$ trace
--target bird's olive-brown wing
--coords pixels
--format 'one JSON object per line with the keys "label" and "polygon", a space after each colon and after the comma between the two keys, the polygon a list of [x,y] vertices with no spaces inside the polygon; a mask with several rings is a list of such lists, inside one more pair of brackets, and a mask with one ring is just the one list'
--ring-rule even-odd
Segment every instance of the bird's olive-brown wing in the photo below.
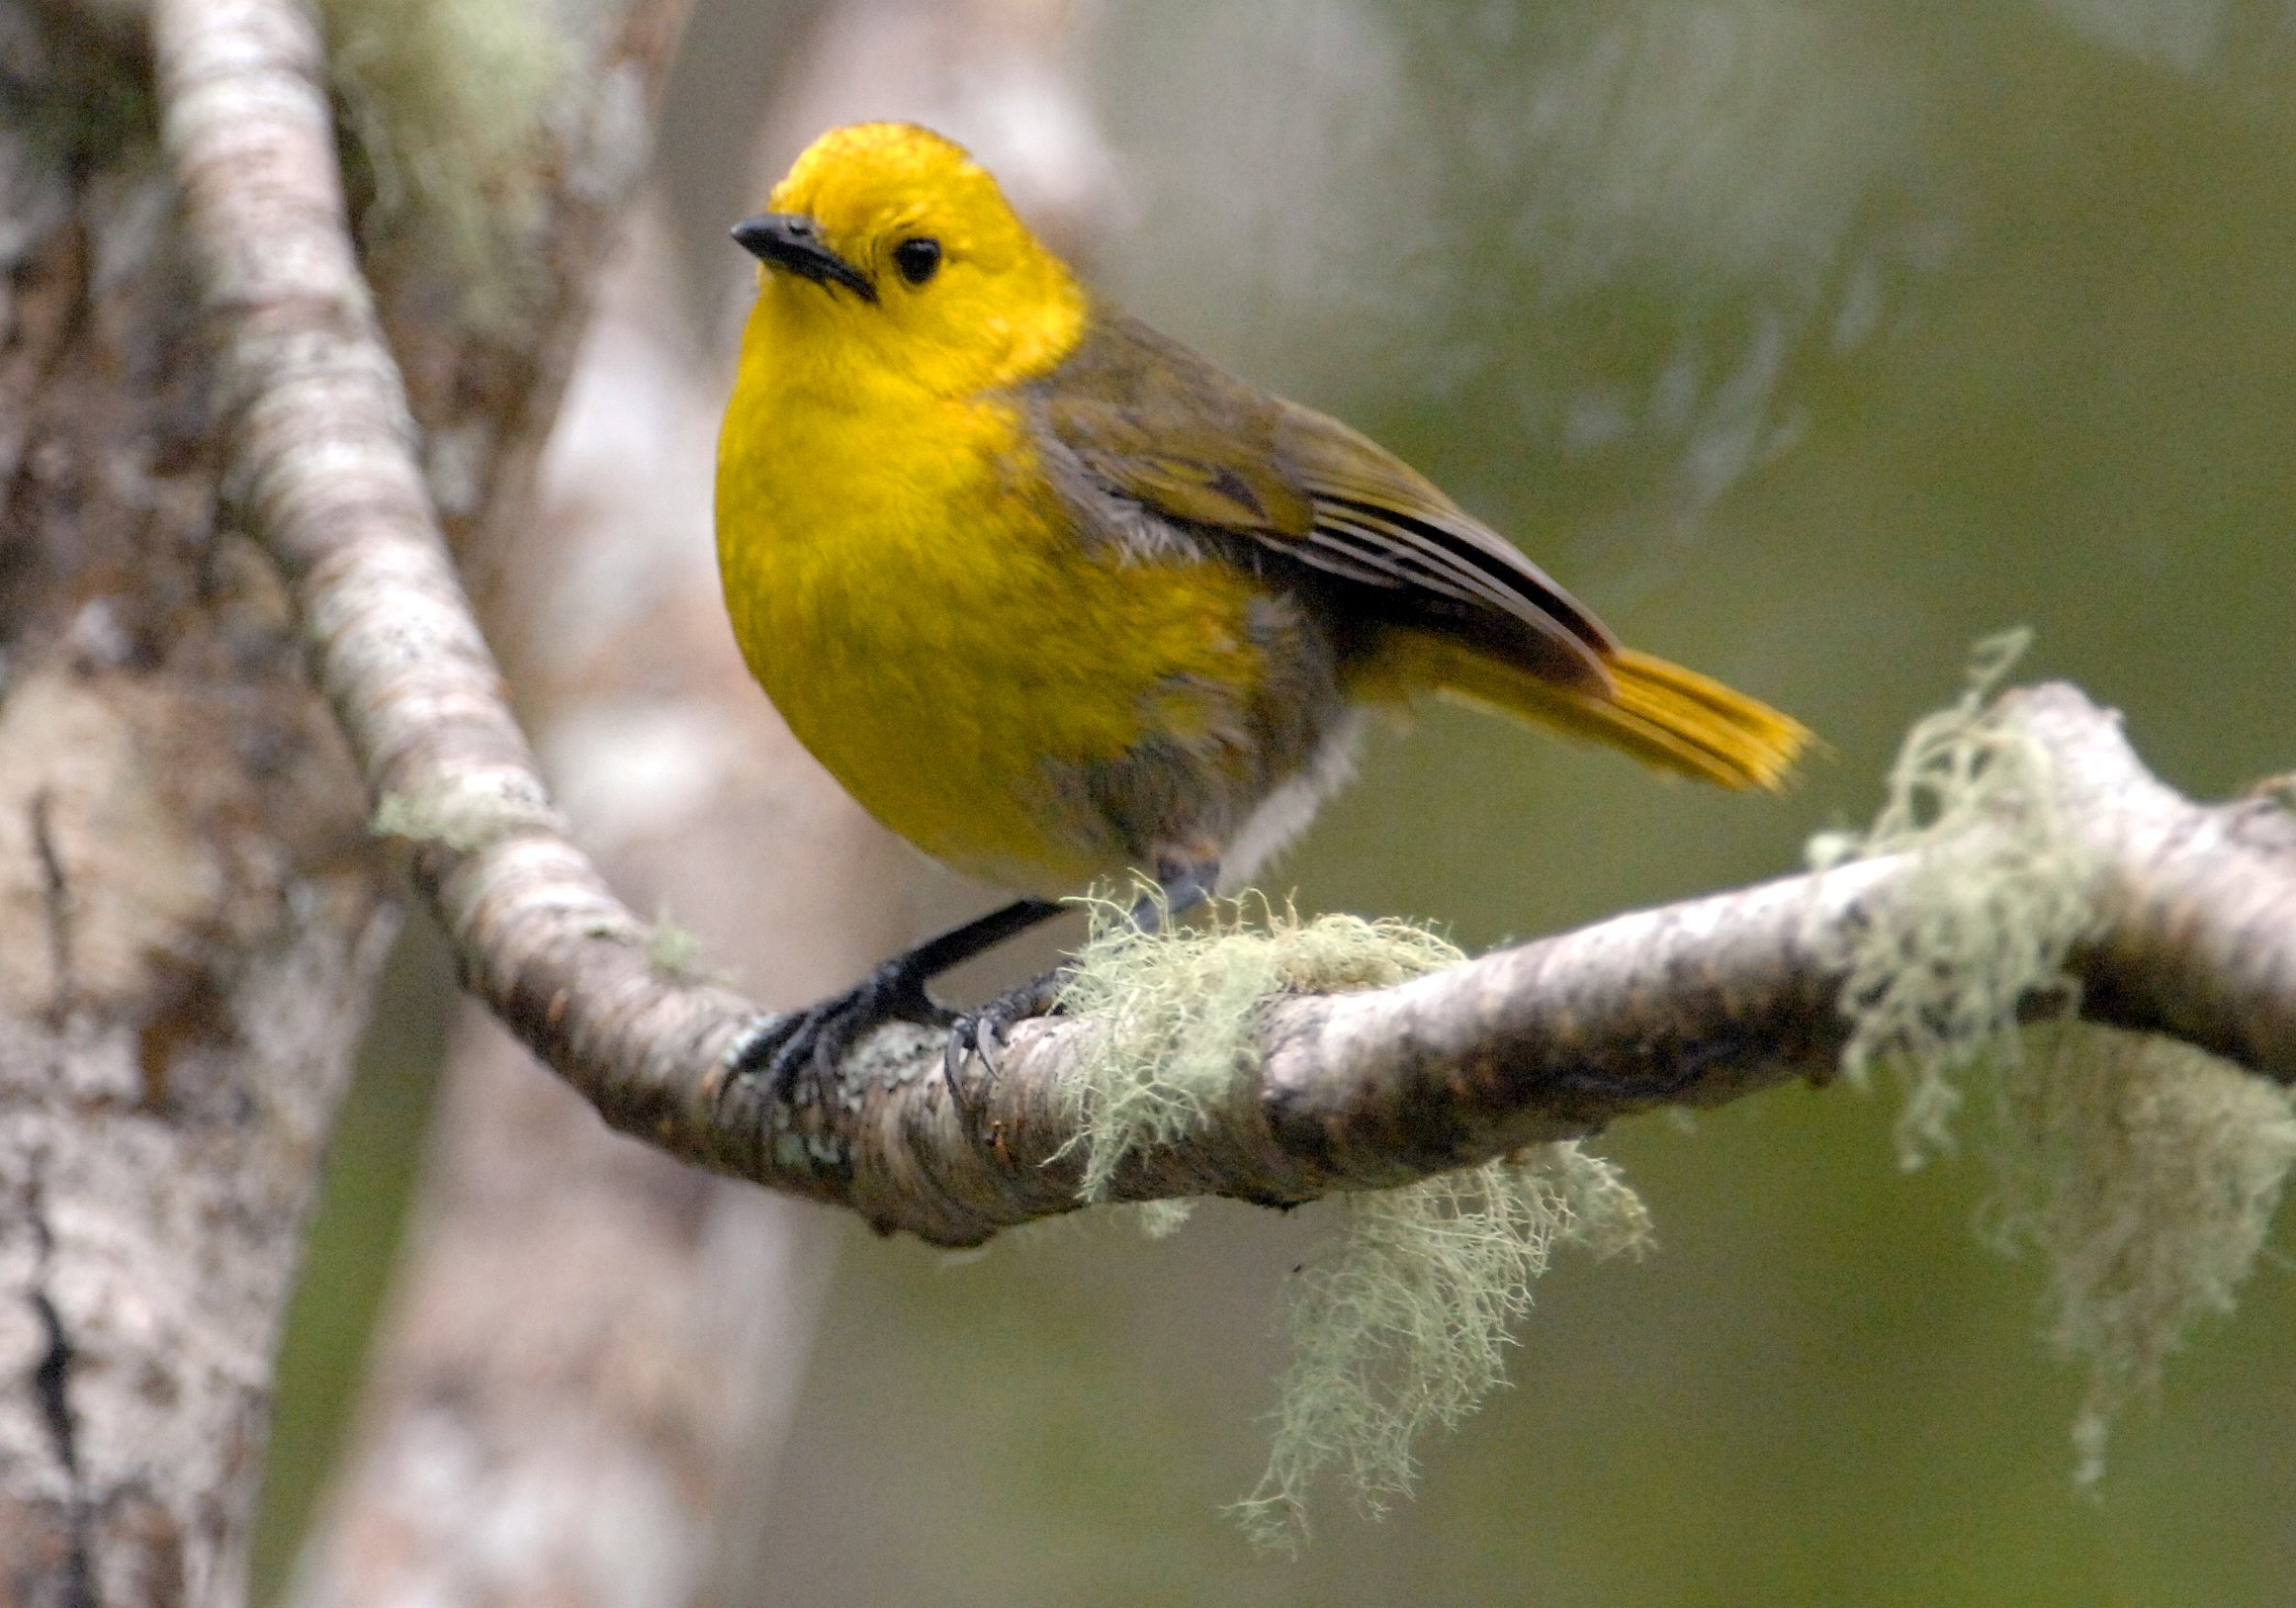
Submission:
{"label": "bird's olive-brown wing", "polygon": [[1565,684],[1606,684],[1602,659],[1618,645],[1601,623],[1515,548],[1459,509],[1439,489],[1365,436],[1328,416],[1268,395],[1130,317],[1102,309],[1075,353],[1026,392],[1035,422],[1098,490],[1182,526],[1233,533],[1331,578],[1357,606],[1396,621],[1462,637]]}

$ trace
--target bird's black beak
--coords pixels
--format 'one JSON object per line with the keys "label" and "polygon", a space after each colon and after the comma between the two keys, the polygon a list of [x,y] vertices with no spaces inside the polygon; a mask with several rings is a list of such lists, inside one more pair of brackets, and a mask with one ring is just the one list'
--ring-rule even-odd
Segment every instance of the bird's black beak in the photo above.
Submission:
{"label": "bird's black beak", "polygon": [[764,214],[742,221],[731,230],[734,239],[762,262],[820,284],[841,286],[867,303],[879,300],[872,281],[822,241],[817,223],[809,217],[785,214]]}

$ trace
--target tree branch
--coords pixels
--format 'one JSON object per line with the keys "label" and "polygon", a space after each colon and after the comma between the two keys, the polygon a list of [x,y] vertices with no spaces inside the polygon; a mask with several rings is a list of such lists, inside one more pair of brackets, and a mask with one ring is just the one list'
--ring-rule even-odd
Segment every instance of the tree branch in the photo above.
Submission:
{"label": "tree branch", "polygon": [[[890,1027],[847,1058],[840,1103],[791,1109],[728,1074],[726,1055],[756,1011],[734,993],[662,975],[647,955],[648,930],[615,899],[553,813],[456,579],[405,439],[401,394],[349,248],[329,128],[307,28],[290,0],[169,0],[158,9],[167,125],[236,399],[238,469],[248,519],[288,568],[321,673],[371,785],[420,847],[415,866],[460,953],[465,982],[612,1123],[695,1162],[853,1208],[878,1227],[959,1244],[1076,1206],[1078,1117],[1063,1091],[1088,1023],[1027,1024],[992,1077],[975,1068],[961,1112],[941,1078],[939,1034]],[[1917,868],[1903,858],[1872,860],[1605,922],[1384,991],[1270,1001],[1260,1028],[1261,1063],[1191,1140],[1131,1158],[1117,1178],[1117,1199],[1215,1194],[1274,1204],[1403,1182],[1666,1104],[1712,1105],[1800,1074],[1821,1079],[1844,1043],[1842,945]],[[2066,819],[2097,858],[2100,934],[2074,956],[2084,1017],[2180,1035],[2265,1077],[2296,1082],[2296,821],[2266,803],[2196,807],[2150,777],[2107,714],[2066,685],[2014,694],[2014,711],[2053,757]],[[215,85],[232,74],[262,78],[264,116],[210,117]]]}

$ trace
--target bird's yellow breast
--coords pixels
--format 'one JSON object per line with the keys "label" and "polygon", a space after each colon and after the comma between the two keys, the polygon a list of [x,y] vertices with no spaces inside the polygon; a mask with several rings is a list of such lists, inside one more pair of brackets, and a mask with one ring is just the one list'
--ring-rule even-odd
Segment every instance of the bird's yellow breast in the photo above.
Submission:
{"label": "bird's yellow breast", "polygon": [[888,827],[942,860],[1010,885],[1072,888],[1122,863],[1125,849],[1074,781],[1151,739],[1196,743],[1232,696],[1265,674],[1246,625],[1255,587],[1243,570],[1213,562],[1130,563],[1082,541],[1043,473],[1018,408],[1002,395],[944,398],[865,372],[831,374],[775,346],[769,295],[757,305],[721,441],[717,516],[720,561],[734,628],[751,669],[799,739],[863,806]]}

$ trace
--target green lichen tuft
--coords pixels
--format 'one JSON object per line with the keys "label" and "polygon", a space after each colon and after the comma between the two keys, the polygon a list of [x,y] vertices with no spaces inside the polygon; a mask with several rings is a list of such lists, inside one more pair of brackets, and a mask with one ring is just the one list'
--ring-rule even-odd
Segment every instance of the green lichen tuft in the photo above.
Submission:
{"label": "green lichen tuft", "polygon": [[1333,915],[1302,923],[1289,909],[1280,915],[1262,902],[1265,927],[1250,926],[1242,903],[1218,902],[1197,928],[1143,933],[1117,904],[1095,904],[1093,929],[1061,997],[1068,1013],[1097,1027],[1065,1086],[1080,1131],[1069,1147],[1085,1157],[1080,1199],[1103,1203],[1124,1159],[1139,1151],[1174,1142],[1200,1128],[1212,1107],[1258,1069],[1254,1028],[1263,998],[1278,993],[1324,993],[1391,985],[1458,962],[1464,954],[1442,938],[1406,923]]}
{"label": "green lichen tuft", "polygon": [[674,922],[664,909],[647,931],[646,951],[650,965],[659,973],[674,981],[689,982],[697,980],[701,975],[702,942],[698,935]]}
{"label": "green lichen tuft", "polygon": [[2228,1313],[2265,1239],[2296,1151],[2296,1095],[2189,1046],[2156,1036],[2072,1022],[2035,1029],[2020,1074],[2001,1078],[1997,1189],[1988,1212],[1991,1239],[2005,1254],[2036,1250],[2048,1270],[2044,1329],[2053,1348],[2087,1365],[2087,1387],[2074,1425],[2077,1480],[2087,1484],[2101,1476],[2109,1429],[2127,1406],[2157,1390],[2164,1363],[2203,1315]]}
{"label": "green lichen tuft", "polygon": [[[1603,1255],[1644,1244],[1649,1226],[1642,1206],[1610,1164],[1567,1143],[1532,1147],[1513,1159],[1337,1203],[1342,1232],[1294,1282],[1286,1319],[1296,1354],[1281,1383],[1270,1465],[1258,1488],[1235,1509],[1248,1534],[1263,1547],[1292,1551],[1304,1537],[1307,1488],[1325,1471],[1336,1471],[1370,1512],[1412,1486],[1414,1445],[1431,1426],[1457,1424],[1502,1380],[1508,1324],[1530,1309],[1530,1289],[1558,1243],[1583,1243]],[[1384,987],[1458,962],[1464,955],[1445,939],[1408,924],[1328,915],[1307,923],[1262,905],[1264,928],[1249,927],[1243,906],[1218,906],[1199,930],[1144,934],[1113,904],[1103,904],[1063,1001],[1076,1017],[1099,1026],[1069,1087],[1085,1161],[1081,1198],[1104,1201],[1125,1158],[1194,1131],[1257,1071],[1254,1027],[1267,995]],[[1186,1203],[1160,1204],[1141,1218],[1152,1235],[1176,1229]]]}
{"label": "green lichen tuft", "polygon": [[464,317],[478,327],[497,327],[515,318],[531,293],[527,280],[532,241],[542,223],[550,156],[548,118],[574,58],[548,8],[534,0],[318,0],[332,81],[345,124],[357,142],[373,192],[362,221],[367,236],[419,232],[464,288]]}
{"label": "green lichen tuft", "polygon": [[1842,1069],[1860,1083],[1881,1060],[1899,1067],[1910,1092],[1897,1128],[1900,1159],[1908,1167],[1951,1144],[1950,1122],[1962,1099],[1956,1080],[1982,1065],[1995,1082],[1997,1190],[1985,1210],[1992,1243],[2005,1251],[2037,1250],[2047,1267],[2046,1333],[2055,1349],[2087,1365],[2088,1383],[2074,1427],[2077,1480],[2098,1479],[2110,1427],[2130,1403],[2155,1389],[2164,1364],[2203,1313],[2228,1312],[2262,1244],[2296,1151],[2296,1097],[2187,1045],[2073,1021],[2020,1030],[2019,1002],[2033,992],[2078,997],[2066,963],[2075,945],[2097,930],[2094,858],[2078,845],[2055,798],[2047,751],[1989,696],[2028,640],[2022,631],[1980,643],[1963,699],[1913,728],[1891,774],[1887,807],[1866,835],[1834,834],[1810,846],[1819,866],[1880,854],[1910,854],[1914,863],[1863,925],[1843,938],[1850,977],[1839,1004],[1854,1027]]}
{"label": "green lichen tuft", "polygon": [[432,786],[410,792],[387,792],[379,801],[369,828],[374,835],[436,844],[463,853],[476,852],[523,830],[554,827],[558,820],[545,801],[510,787],[495,788],[476,780],[458,784]]}
{"label": "green lichen tuft", "polygon": [[1545,1272],[1555,1245],[1579,1244],[1602,1256],[1644,1249],[1650,1239],[1648,1213],[1612,1164],[1566,1142],[1530,1147],[1516,1158],[1340,1202],[1346,1228],[1328,1254],[1295,1275],[1285,1320],[1296,1351],[1282,1383],[1270,1463],[1257,1488],[1234,1509],[1250,1538],[1263,1549],[1294,1553],[1306,1535],[1306,1492],[1321,1473],[1336,1470],[1369,1515],[1413,1488],[1416,1443],[1430,1428],[1457,1426],[1503,1379],[1510,1324],[1531,1309],[1531,1285]]}
{"label": "green lichen tuft", "polygon": [[1951,1146],[1951,1121],[1963,1099],[1954,1077],[1989,1051],[2014,1058],[2019,1002],[2035,992],[2074,993],[2066,957],[2097,922],[2091,894],[2095,864],[2062,820],[2046,749],[1991,699],[1992,691],[2030,642],[2022,629],[1978,644],[1963,698],[1912,728],[1890,774],[1886,806],[1866,834],[1827,833],[1810,845],[1810,860],[1820,868],[1880,855],[1908,854],[1912,867],[1841,941],[1849,968],[1839,1005],[1854,1030],[1840,1062],[1846,1078],[1863,1087],[1874,1065],[1887,1060],[1903,1072],[1908,1094],[1896,1130],[1900,1162],[1908,1168]]}

